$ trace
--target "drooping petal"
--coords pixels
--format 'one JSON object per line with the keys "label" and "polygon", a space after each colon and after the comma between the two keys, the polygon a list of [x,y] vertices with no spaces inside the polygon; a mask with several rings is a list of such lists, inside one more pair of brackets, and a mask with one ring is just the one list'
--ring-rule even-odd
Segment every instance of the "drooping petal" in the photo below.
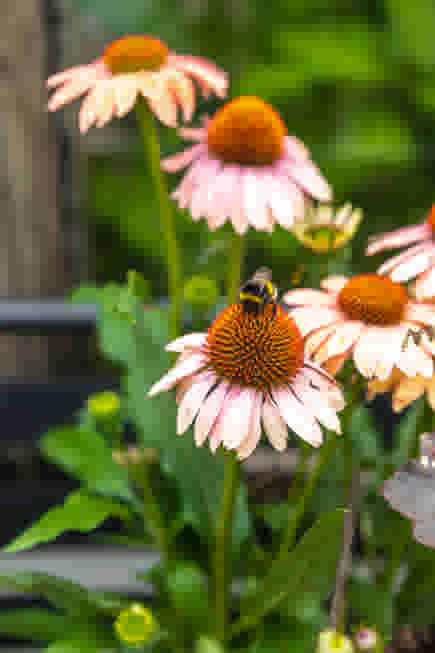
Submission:
{"label": "drooping petal", "polygon": [[168,64],[173,65],[178,69],[192,76],[196,81],[212,90],[217,96],[223,98],[227,94],[228,86],[228,77],[225,72],[215,66],[209,61],[205,59],[197,57],[185,55],[180,55],[171,53],[168,59]]}
{"label": "drooping petal", "polygon": [[434,372],[433,360],[431,356],[426,353],[422,347],[416,344],[412,338],[408,338],[406,345],[401,352],[396,366],[407,375],[410,376],[415,376],[419,374],[424,377],[431,378]]}
{"label": "drooping petal", "polygon": [[418,301],[423,301],[427,299],[431,299],[435,297],[435,265],[432,265],[416,280],[415,285],[415,295]]}
{"label": "drooping petal", "polygon": [[194,427],[194,438],[197,446],[202,446],[208,436],[216,421],[223,406],[225,397],[229,389],[230,385],[227,381],[221,381],[217,387],[207,396],[199,411]]}
{"label": "drooping petal", "polygon": [[393,281],[406,281],[422,273],[428,269],[434,261],[435,253],[435,249],[431,243],[425,246],[424,250],[398,265],[390,272],[390,276]]}
{"label": "drooping petal", "polygon": [[205,371],[196,375],[195,381],[185,393],[178,407],[177,420],[177,434],[183,434],[189,428],[196,416],[204,400],[208,393],[218,380],[215,374],[209,371]]}
{"label": "drooping petal", "polygon": [[192,352],[186,357],[178,361],[173,368],[156,383],[152,386],[148,392],[148,396],[151,397],[163,391],[167,391],[173,387],[184,378],[200,370],[206,365],[207,361],[206,357],[202,354]]}
{"label": "drooping petal", "polygon": [[391,276],[391,272],[402,264],[413,260],[417,256],[419,255],[427,249],[427,244],[428,243],[424,242],[411,247],[403,252],[392,257],[385,262],[378,268],[377,273],[380,275],[387,275]]}
{"label": "drooping petal", "polygon": [[296,323],[303,336],[320,327],[329,325],[336,322],[342,322],[343,318],[340,312],[334,308],[324,307],[317,309],[310,307],[308,308],[302,307],[290,310],[290,314]]}
{"label": "drooping petal", "polygon": [[317,363],[322,364],[329,359],[338,355],[342,355],[352,347],[358,340],[361,334],[366,328],[362,322],[356,321],[350,321],[337,324],[333,332],[330,336],[317,350],[314,357]]}
{"label": "drooping petal", "polygon": [[297,182],[308,194],[318,200],[327,202],[332,200],[332,190],[316,166],[310,161],[304,162],[298,162],[288,167],[288,171],[291,178]]}
{"label": "drooping petal", "polygon": [[323,289],[331,293],[339,293],[348,281],[349,280],[347,277],[340,275],[334,275],[322,280],[320,284]]}
{"label": "drooping petal", "polygon": [[281,415],[289,427],[300,437],[309,443],[313,446],[320,446],[323,439],[321,428],[308,408],[301,403],[288,388],[283,387],[278,389],[272,390],[272,396],[280,411]]}
{"label": "drooping petal", "polygon": [[435,327],[435,309],[433,305],[427,304],[421,304],[414,302],[409,302],[407,306],[405,315],[404,319],[418,324]]}
{"label": "drooping petal", "polygon": [[139,89],[137,75],[120,75],[114,85],[114,102],[116,109],[116,115],[120,118],[124,116],[134,107]]}
{"label": "drooping petal", "polygon": [[281,452],[285,450],[287,446],[288,431],[286,422],[283,419],[276,404],[267,397],[266,397],[262,407],[262,420],[266,435],[274,448]]}
{"label": "drooping petal", "polygon": [[300,374],[293,380],[292,387],[297,397],[304,405],[308,405],[316,419],[327,428],[341,434],[341,426],[335,410],[329,401],[327,394],[320,391],[311,386],[308,380],[303,374]]}
{"label": "drooping petal", "polygon": [[206,343],[207,334],[199,332],[195,332],[182,336],[169,343],[165,346],[165,350],[171,352],[181,352],[185,349],[199,349]]}
{"label": "drooping petal", "polygon": [[161,168],[167,172],[174,173],[179,171],[189,165],[202,154],[206,150],[202,144],[198,144],[174,155],[161,160]]}
{"label": "drooping petal", "polygon": [[402,247],[431,237],[431,230],[429,225],[425,222],[420,224],[409,226],[369,238],[369,242],[366,251],[366,255],[373,255],[386,249],[392,249]]}
{"label": "drooping petal", "polygon": [[184,74],[178,72],[175,74],[171,75],[170,82],[172,89],[181,108],[183,116],[184,122],[191,122],[195,108],[195,90],[192,81]]}
{"label": "drooping petal", "polygon": [[328,293],[319,290],[307,289],[295,289],[290,291],[289,291],[282,296],[282,300],[286,303],[290,305],[313,306],[313,307],[322,306],[330,306],[335,305],[336,302],[335,297],[331,297]]}
{"label": "drooping petal", "polygon": [[256,448],[261,438],[261,410],[263,399],[262,393],[256,391],[254,397],[251,413],[248,436],[245,438],[237,448],[237,452],[239,460],[242,460],[248,457]]}
{"label": "drooping petal", "polygon": [[337,412],[341,411],[345,405],[344,395],[340,387],[333,377],[322,368],[311,361],[305,361],[304,368],[300,371],[304,376],[309,379],[312,385],[328,395],[328,399]]}
{"label": "drooping petal", "polygon": [[256,396],[258,392],[252,388],[239,389],[239,393],[225,406],[225,414],[222,415],[222,443],[228,450],[235,449],[248,437],[250,426],[250,417]]}

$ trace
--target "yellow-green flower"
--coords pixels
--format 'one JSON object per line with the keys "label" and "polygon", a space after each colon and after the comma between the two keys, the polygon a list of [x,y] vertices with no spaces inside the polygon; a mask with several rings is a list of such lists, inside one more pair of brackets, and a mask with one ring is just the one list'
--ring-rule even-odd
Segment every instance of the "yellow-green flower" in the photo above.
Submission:
{"label": "yellow-green flower", "polygon": [[196,275],[186,282],[184,289],[184,297],[186,302],[196,309],[207,309],[215,305],[219,296],[219,290],[216,281],[204,276]]}
{"label": "yellow-green flower", "polygon": [[346,636],[333,630],[329,629],[320,633],[317,646],[316,653],[353,653],[354,649],[351,640]]}
{"label": "yellow-green flower", "polygon": [[351,204],[347,203],[337,210],[328,204],[321,204],[317,207],[313,207],[309,209],[302,220],[296,222],[292,230],[297,239],[306,247],[318,253],[325,253],[334,250],[343,246],[352,238],[356,231],[362,218],[362,211],[359,209],[352,209]]}
{"label": "yellow-green flower", "polygon": [[103,420],[117,416],[120,411],[120,400],[119,395],[111,391],[105,391],[100,393],[92,395],[87,402],[89,412],[96,420]]}
{"label": "yellow-green flower", "polygon": [[156,622],[150,610],[140,603],[133,603],[129,606],[120,612],[114,624],[114,627],[121,641],[128,644],[142,644],[149,641],[156,629]]}

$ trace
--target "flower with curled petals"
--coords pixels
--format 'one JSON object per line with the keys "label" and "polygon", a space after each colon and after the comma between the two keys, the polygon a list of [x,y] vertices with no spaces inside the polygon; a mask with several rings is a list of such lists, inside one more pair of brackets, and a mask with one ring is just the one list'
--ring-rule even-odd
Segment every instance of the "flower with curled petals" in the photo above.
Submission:
{"label": "flower with curled petals", "polygon": [[396,281],[407,281],[416,277],[415,288],[415,296],[420,301],[435,298],[435,203],[424,222],[373,237],[369,242],[366,253],[372,255],[387,249],[394,249],[409,246],[404,252],[389,259],[378,270],[378,274],[386,274]]}
{"label": "flower with curled petals", "polygon": [[302,289],[289,291],[283,297],[284,301],[295,307],[290,313],[306,339],[306,349],[316,362],[333,374],[340,370],[347,357],[352,356],[357,369],[365,377],[386,381],[395,366],[411,376],[419,374],[429,378],[433,373],[433,361],[419,340],[410,336],[425,327],[435,327],[435,310],[431,306],[418,303],[411,299],[402,285],[386,277],[374,274],[361,274],[348,279],[342,276],[330,277],[322,282],[325,291]]}
{"label": "flower with curled petals", "polygon": [[326,253],[346,245],[354,235],[362,219],[362,210],[354,208],[348,203],[336,210],[329,204],[321,204],[316,207],[309,208],[303,218],[303,219],[296,221],[292,231],[298,240],[306,247],[317,253]]}
{"label": "flower with curled petals", "polygon": [[304,350],[302,337],[294,322],[280,306],[266,305],[263,310],[255,314],[246,311],[240,303],[233,303],[220,313],[206,333],[192,333],[177,339],[168,345],[167,350],[181,353],[176,365],[149,390],[149,397],[177,386],[178,415],[177,420],[177,432],[182,435],[194,421],[194,437],[199,447],[208,439],[213,454],[222,443],[224,448],[237,451],[239,459],[244,459],[254,451],[261,438],[261,423],[269,440],[275,449],[282,451],[286,448],[288,426],[299,436],[314,446],[319,446],[322,441],[321,425],[340,433],[340,424],[336,413],[344,407],[342,392],[332,378],[315,364],[304,359]]}
{"label": "flower with curled petals", "polygon": [[312,198],[329,202],[331,198],[330,187],[310,158],[308,151],[302,143],[293,136],[288,136],[286,128],[281,118],[271,105],[255,96],[242,96],[232,100],[219,109],[213,117],[197,129],[188,128],[179,132],[187,139],[198,141],[192,147],[162,161],[162,167],[169,172],[176,172],[190,166],[173,195],[181,208],[188,208],[194,220],[205,218],[211,230],[215,230],[229,220],[238,234],[244,234],[250,225],[256,229],[271,232],[276,222],[286,229],[290,229],[296,218],[302,216],[307,203]]}
{"label": "flower with curled petals", "polygon": [[134,107],[138,96],[143,96],[155,114],[165,125],[175,127],[178,123],[178,108],[180,108],[185,121],[191,121],[195,107],[195,80],[204,98],[214,94],[221,98],[226,97],[228,82],[226,74],[207,60],[197,57],[181,55],[169,51],[165,43],[156,38],[145,35],[129,35],[112,42],[105,50],[103,55],[90,64],[74,67],[47,79],[47,87],[57,89],[49,100],[48,109],[54,111],[85,94],[79,114],[80,131],[85,134],[92,125],[103,127],[114,117],[122,117]]}

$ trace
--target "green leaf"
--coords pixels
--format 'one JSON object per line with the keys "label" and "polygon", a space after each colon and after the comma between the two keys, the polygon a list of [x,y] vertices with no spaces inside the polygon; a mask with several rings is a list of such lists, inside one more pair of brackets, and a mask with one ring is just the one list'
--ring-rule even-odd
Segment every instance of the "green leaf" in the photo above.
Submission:
{"label": "green leaf", "polygon": [[414,402],[407,410],[401,419],[398,426],[395,430],[394,438],[394,442],[397,443],[391,455],[391,469],[395,469],[396,467],[405,463],[411,456],[412,449],[417,437],[417,428],[419,417],[421,413],[424,397],[420,401]]}
{"label": "green leaf", "polygon": [[362,623],[374,626],[383,636],[387,641],[391,641],[393,625],[393,595],[391,591],[387,591],[375,583],[370,581],[354,577],[348,582],[349,603],[354,617]]}
{"label": "green leaf", "polygon": [[312,653],[315,649],[316,639],[319,631],[310,624],[302,623],[294,618],[281,618],[277,619],[271,619],[267,620],[261,633],[252,646],[252,653],[290,653]]}
{"label": "green leaf", "polygon": [[123,469],[113,460],[111,450],[101,435],[96,432],[76,427],[61,427],[48,432],[40,441],[40,449],[45,456],[62,467],[68,472],[79,479],[89,490],[112,497],[128,500],[132,498],[127,472]]}
{"label": "green leaf", "polygon": [[108,626],[106,630],[101,632],[73,633],[68,638],[60,639],[49,646],[44,651],[44,653],[96,653],[103,651],[106,653],[111,650],[119,650],[119,643],[115,637],[111,632]]}
{"label": "green leaf", "polygon": [[308,530],[295,547],[286,557],[277,560],[273,563],[269,573],[259,587],[258,592],[254,595],[252,600],[248,601],[239,621],[235,627],[236,631],[243,630],[260,620],[266,614],[278,608],[283,601],[287,601],[286,611],[293,609],[297,610],[298,601],[302,598],[306,601],[309,597],[317,598],[327,592],[334,578],[339,552],[344,514],[344,510],[337,510],[322,517]]}
{"label": "green leaf", "polygon": [[195,645],[195,653],[225,653],[225,651],[219,642],[213,639],[207,637],[201,636],[197,641]]}
{"label": "green leaf", "polygon": [[21,638],[44,641],[49,641],[63,636],[71,627],[72,623],[71,619],[46,609],[41,609],[34,608],[30,609],[21,609],[4,611],[0,616],[0,634]]}
{"label": "green leaf", "polygon": [[360,458],[360,463],[376,464],[380,462],[382,457],[382,452],[378,443],[380,439],[373,417],[367,405],[361,401],[355,408],[352,413],[346,434],[349,434],[353,442],[355,454]]}
{"label": "green leaf", "polygon": [[52,508],[4,549],[6,553],[16,552],[31,548],[38,544],[53,540],[64,532],[77,530],[83,532],[88,532],[96,528],[110,516],[125,516],[126,510],[124,506],[109,499],[89,494],[85,491],[79,490],[69,495],[63,505]]}
{"label": "green leaf", "polygon": [[210,620],[211,610],[208,593],[207,580],[204,574],[199,567],[193,563],[179,563],[168,575],[168,587],[170,595],[176,609],[177,615],[181,615],[184,621],[187,622],[196,629],[200,628],[201,632],[207,632]]}
{"label": "green leaf", "polygon": [[68,614],[87,618],[96,616],[100,614],[117,615],[126,603],[113,595],[92,591],[79,584],[66,579],[42,572],[18,572],[0,575],[0,586],[17,592],[43,597],[55,606],[62,609]]}

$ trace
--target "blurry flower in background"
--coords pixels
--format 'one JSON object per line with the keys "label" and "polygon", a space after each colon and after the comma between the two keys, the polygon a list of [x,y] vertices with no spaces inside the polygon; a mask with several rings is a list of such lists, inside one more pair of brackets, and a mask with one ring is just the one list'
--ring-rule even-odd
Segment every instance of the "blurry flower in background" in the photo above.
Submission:
{"label": "blurry flower in background", "polygon": [[290,305],[296,305],[291,314],[306,340],[306,349],[316,362],[334,374],[339,371],[347,358],[351,355],[358,370],[365,377],[375,377],[383,382],[388,378],[395,365],[409,376],[420,374],[430,378],[434,371],[432,358],[418,340],[410,337],[410,333],[421,330],[423,326],[435,326],[435,312],[432,306],[420,304],[410,299],[404,287],[388,278],[373,274],[362,274],[349,279],[343,276],[329,277],[321,283],[325,291],[306,289],[292,290],[283,295],[283,300]]}
{"label": "blurry flower in background", "polygon": [[333,630],[328,630],[322,631],[319,635],[316,653],[353,653],[354,649],[351,640],[346,636]]}
{"label": "blurry flower in background", "polygon": [[435,296],[435,203],[426,220],[422,223],[377,236],[370,239],[366,252],[369,256],[388,249],[393,249],[413,245],[403,252],[385,262],[378,270],[378,274],[388,274],[394,281],[407,281],[417,276],[415,287],[415,295],[418,300],[430,299]]}
{"label": "blurry flower in background", "polygon": [[302,219],[296,221],[292,229],[292,231],[298,240],[306,247],[318,253],[325,253],[343,246],[353,237],[362,219],[362,211],[359,209],[352,209],[352,205],[348,203],[337,209],[327,204],[321,204],[316,207],[309,207]]}
{"label": "blurry flower in background", "polygon": [[435,501],[435,432],[420,434],[420,443],[419,456],[418,460],[412,460],[403,465],[394,473],[393,477],[384,483],[381,493],[390,504],[392,508],[414,522],[413,534],[416,540],[425,545],[435,548],[435,522],[433,516]]}
{"label": "blurry flower in background", "polygon": [[195,275],[184,284],[184,300],[196,310],[206,310],[216,305],[219,295],[219,289],[215,280],[201,275]]}
{"label": "blurry flower in background", "polygon": [[355,645],[359,651],[375,651],[376,648],[379,642],[379,637],[377,633],[374,629],[367,627],[361,627],[354,635],[354,641]]}
{"label": "blurry flower in background", "polygon": [[308,200],[313,199],[329,201],[332,194],[329,186],[310,158],[308,151],[302,143],[293,136],[288,136],[286,128],[280,116],[270,104],[254,96],[242,96],[228,102],[201,128],[196,129],[188,128],[179,132],[187,139],[198,141],[194,146],[162,161],[162,167],[169,172],[176,172],[190,166],[173,195],[181,208],[188,208],[194,221],[205,218],[210,229],[215,230],[229,220],[238,234],[244,234],[251,225],[255,229],[271,232],[276,222],[289,230],[297,217],[302,217]]}
{"label": "blurry flower in background", "polygon": [[115,629],[121,641],[127,644],[135,645],[149,642],[156,629],[156,622],[150,610],[140,603],[133,603],[125,609],[121,611],[114,624]]}
{"label": "blurry flower in background", "polygon": [[236,450],[240,459],[246,458],[254,451],[261,438],[261,423],[270,442],[280,452],[286,448],[289,427],[299,436],[314,446],[320,446],[323,437],[319,422],[329,429],[340,433],[340,425],[336,413],[344,407],[342,392],[330,376],[311,362],[305,360],[302,337],[294,322],[280,306],[267,304],[259,313],[249,313],[240,303],[234,303],[221,312],[206,333],[191,333],[172,342],[165,349],[181,353],[176,365],[151,388],[148,394],[152,396],[177,386],[178,415],[177,420],[177,434],[183,434],[195,420],[194,437],[198,447],[208,439],[212,453],[222,444],[226,449]]}
{"label": "blurry flower in background", "polygon": [[100,393],[94,394],[88,398],[87,405],[89,413],[97,420],[104,420],[119,415],[120,411],[120,398],[118,394],[112,391],[105,391]]}
{"label": "blurry flower in background", "polygon": [[79,114],[79,129],[84,134],[94,124],[98,127],[103,127],[115,117],[121,118],[134,107],[138,95],[144,97],[159,120],[168,126],[175,127],[178,123],[177,111],[181,109],[184,121],[189,122],[192,118],[195,108],[195,89],[193,81],[197,82],[202,95],[207,98],[212,94],[222,98],[226,96],[228,83],[226,74],[207,60],[198,57],[179,55],[169,51],[165,43],[154,37],[142,35],[130,35],[112,42],[106,49],[103,55],[89,65],[77,66],[50,77],[47,81],[47,87],[56,89],[49,102],[48,107],[50,111],[54,111],[85,94]]}

